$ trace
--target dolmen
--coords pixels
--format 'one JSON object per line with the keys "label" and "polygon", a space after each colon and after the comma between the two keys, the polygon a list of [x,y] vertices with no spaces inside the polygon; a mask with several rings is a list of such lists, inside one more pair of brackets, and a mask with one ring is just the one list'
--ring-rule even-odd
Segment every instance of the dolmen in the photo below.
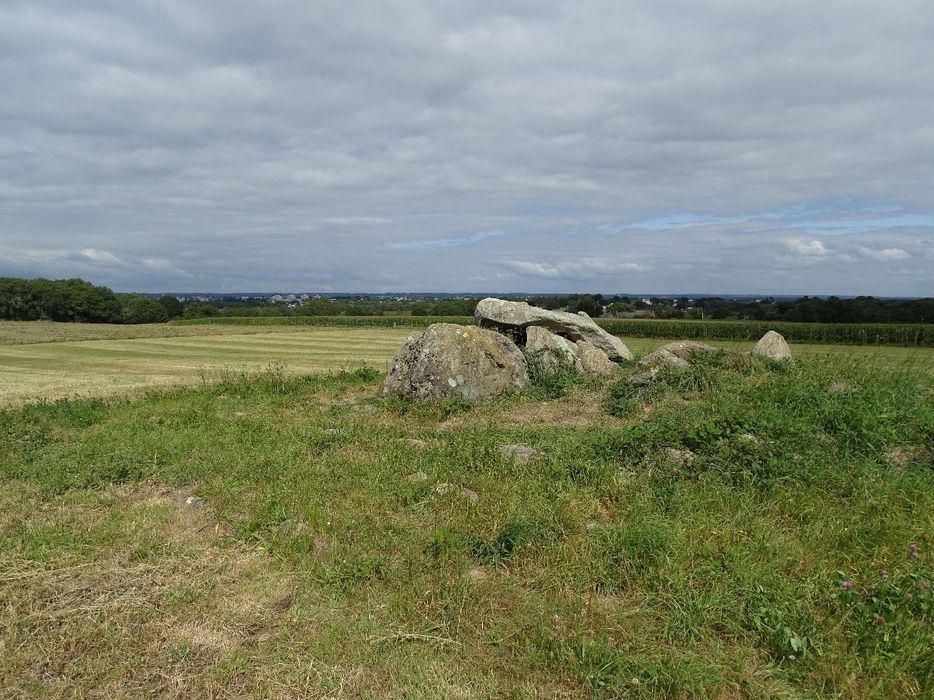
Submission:
{"label": "dolmen", "polygon": [[535,362],[542,371],[559,371],[564,368],[581,373],[609,374],[616,370],[617,363],[634,359],[631,351],[621,340],[602,329],[588,315],[546,310],[521,302],[487,298],[478,303],[475,314],[475,326],[436,324],[410,335],[395,353],[383,389],[383,394],[419,400],[449,398],[472,400],[486,399],[521,391],[529,384],[529,362]]}

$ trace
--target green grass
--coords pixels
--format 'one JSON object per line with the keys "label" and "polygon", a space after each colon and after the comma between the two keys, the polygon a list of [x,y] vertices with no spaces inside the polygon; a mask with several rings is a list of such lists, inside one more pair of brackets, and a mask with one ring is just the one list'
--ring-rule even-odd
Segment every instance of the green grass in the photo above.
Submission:
{"label": "green grass", "polygon": [[[242,697],[930,697],[934,689],[934,597],[927,585],[934,577],[934,382],[928,369],[868,367],[844,356],[778,365],[744,356],[717,355],[688,370],[667,372],[649,389],[630,389],[627,367],[615,379],[566,382],[495,402],[414,404],[379,398],[380,373],[368,369],[326,377],[269,372],[122,401],[78,400],[32,405],[0,413],[0,684],[10,695],[159,695]],[[497,446],[513,443],[535,446],[543,455],[524,466],[502,457]],[[691,450],[693,462],[673,460],[668,449]],[[203,507],[185,504],[189,493],[205,500]]]}

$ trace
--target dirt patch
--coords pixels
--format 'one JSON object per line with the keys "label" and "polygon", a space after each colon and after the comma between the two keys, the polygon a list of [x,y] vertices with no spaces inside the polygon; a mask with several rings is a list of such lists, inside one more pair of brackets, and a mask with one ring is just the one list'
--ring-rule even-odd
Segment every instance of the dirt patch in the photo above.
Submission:
{"label": "dirt patch", "polygon": [[442,423],[441,427],[445,429],[458,429],[468,425],[488,422],[492,416],[498,425],[506,427],[516,427],[542,425],[567,427],[588,428],[598,425],[613,426],[623,425],[622,421],[605,413],[603,406],[603,393],[594,391],[578,391],[556,400],[538,400],[530,399],[504,409],[491,416],[486,412],[468,412],[454,416]]}
{"label": "dirt patch", "polygon": [[886,461],[891,465],[899,469],[903,469],[913,464],[917,464],[934,463],[934,450],[915,445],[902,445],[887,450],[884,456]]}

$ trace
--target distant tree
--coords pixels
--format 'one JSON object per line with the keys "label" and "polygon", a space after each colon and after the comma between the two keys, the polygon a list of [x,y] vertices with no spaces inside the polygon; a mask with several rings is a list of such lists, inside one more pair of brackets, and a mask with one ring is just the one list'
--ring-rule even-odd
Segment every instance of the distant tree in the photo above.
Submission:
{"label": "distant tree", "polygon": [[338,315],[338,309],[336,304],[331,300],[324,298],[317,298],[306,301],[298,310],[299,315],[316,316],[323,316]]}
{"label": "distant tree", "polygon": [[202,318],[218,316],[221,312],[217,307],[203,302],[193,301],[186,305],[183,315],[184,319]]}
{"label": "distant tree", "polygon": [[122,322],[130,324],[155,323],[163,323],[169,320],[169,315],[164,306],[153,298],[133,294],[129,295],[121,295],[120,300],[122,304]]}
{"label": "distant tree", "polygon": [[157,301],[165,310],[169,320],[179,318],[184,314],[184,305],[175,296],[163,295]]}
{"label": "distant tree", "polygon": [[607,308],[607,312],[613,314],[632,312],[635,309],[631,303],[620,301],[613,301]]}
{"label": "distant tree", "polygon": [[593,317],[598,317],[602,315],[603,311],[602,305],[598,299],[591,295],[580,296],[571,308],[572,311],[577,312],[582,311]]}

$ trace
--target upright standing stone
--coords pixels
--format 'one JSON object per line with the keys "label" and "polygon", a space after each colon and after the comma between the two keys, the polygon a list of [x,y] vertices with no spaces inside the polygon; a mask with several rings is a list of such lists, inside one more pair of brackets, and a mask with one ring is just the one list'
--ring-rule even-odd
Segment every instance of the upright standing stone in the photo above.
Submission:
{"label": "upright standing stone", "polygon": [[774,360],[786,361],[792,359],[792,355],[790,347],[782,335],[774,331],[770,330],[758,341],[752,351],[753,354],[770,358]]}
{"label": "upright standing stone", "polygon": [[539,362],[541,367],[548,372],[557,371],[561,365],[573,366],[577,371],[583,371],[579,357],[578,348],[576,344],[540,326],[531,326],[526,329],[526,353]]}

